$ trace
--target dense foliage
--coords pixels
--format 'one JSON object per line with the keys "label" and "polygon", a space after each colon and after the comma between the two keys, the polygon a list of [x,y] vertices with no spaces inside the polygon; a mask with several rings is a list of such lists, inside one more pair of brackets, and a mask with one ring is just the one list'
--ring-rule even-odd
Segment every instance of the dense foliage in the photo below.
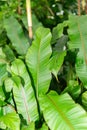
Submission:
{"label": "dense foliage", "polygon": [[[41,1],[35,0],[31,2],[33,15],[32,17],[33,21],[33,30],[34,34],[32,42],[28,37],[27,20],[25,6],[25,2],[23,1],[20,2],[21,12],[19,15],[18,11],[18,7],[19,3],[11,0],[7,1],[4,0],[0,2],[0,66],[0,129],[5,130],[87,130],[87,77],[86,79],[87,71],[87,53],[86,36],[87,32],[86,28],[87,24],[87,15],[77,16],[76,1],[73,0],[68,2],[67,1],[59,0],[55,1],[51,0],[43,0]],[[64,11],[63,15],[60,11]],[[48,16],[53,15],[53,18]],[[44,28],[48,26],[50,28]]]}

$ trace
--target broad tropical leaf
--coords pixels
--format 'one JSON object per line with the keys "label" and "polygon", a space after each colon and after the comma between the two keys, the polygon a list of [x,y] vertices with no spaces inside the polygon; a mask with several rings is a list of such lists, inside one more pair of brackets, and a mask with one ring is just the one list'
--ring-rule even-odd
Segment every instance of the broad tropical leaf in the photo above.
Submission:
{"label": "broad tropical leaf", "polygon": [[[7,36],[8,36],[12,43],[12,45],[17,52],[17,53],[22,55],[26,54],[27,48],[28,50],[29,45],[28,41],[24,35],[23,31],[20,24],[18,22],[13,16],[10,17],[5,19],[4,22],[4,26],[7,32]],[[10,21],[10,25],[9,23]]]}
{"label": "broad tropical leaf", "polygon": [[86,130],[87,128],[87,114],[86,112],[80,105],[76,104],[75,103],[67,93],[60,96],[61,95],[59,95],[55,92],[50,92],[49,94],[40,96],[39,101],[40,99],[40,106],[44,116],[44,118],[46,122],[50,128],[52,130]]}
{"label": "broad tropical leaf", "polygon": [[[16,59],[12,64],[11,68],[13,75],[21,76],[19,77],[23,79],[21,79],[22,83],[24,79],[24,88],[23,86],[19,80],[18,78],[16,79],[14,77],[13,81],[14,81],[13,85],[14,85],[13,89],[14,99],[15,99],[18,111],[18,113],[22,114],[22,115],[28,122],[28,118],[30,118],[30,121],[34,121],[38,119],[38,116],[37,105],[33,89],[31,85],[31,83],[29,75],[23,62],[24,61],[19,60],[21,59]],[[12,84],[11,81],[10,83]],[[18,82],[17,80],[18,79]]]}
{"label": "broad tropical leaf", "polygon": [[13,113],[9,113],[5,115],[0,117],[0,128],[8,127],[9,128],[12,130],[20,130],[20,120],[18,115],[14,112]]}
{"label": "broad tropical leaf", "polygon": [[87,22],[87,17],[85,16],[77,17],[79,16],[70,16],[69,19],[69,28],[68,32],[70,41],[69,42],[69,48],[72,49],[79,49],[79,50],[76,61],[76,72],[78,76],[85,86],[87,89],[87,39],[86,34],[87,36],[87,31],[86,26],[87,28],[87,24],[86,20]]}
{"label": "broad tropical leaf", "polygon": [[41,27],[37,29],[36,34],[36,38],[33,42],[31,47],[29,49],[26,56],[26,62],[28,66],[30,72],[34,81],[34,83],[36,91],[37,96],[38,98],[38,94],[41,93],[46,93],[48,89],[50,82],[51,78],[51,74],[49,68],[49,59],[51,55],[51,49],[50,44],[51,38],[51,34],[49,29],[46,29]]}

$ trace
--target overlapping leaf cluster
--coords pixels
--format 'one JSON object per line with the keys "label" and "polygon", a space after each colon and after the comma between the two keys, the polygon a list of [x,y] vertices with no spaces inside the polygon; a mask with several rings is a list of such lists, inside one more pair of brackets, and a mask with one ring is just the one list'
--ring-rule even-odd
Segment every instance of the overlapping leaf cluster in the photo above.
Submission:
{"label": "overlapping leaf cluster", "polygon": [[[86,74],[86,35],[87,31],[85,30],[83,25],[87,26],[86,25],[86,16],[80,16],[82,17],[74,16],[70,16],[69,20],[61,24],[54,28],[52,32],[48,29],[40,27],[36,30],[35,37],[33,41],[31,47],[23,33],[21,27],[16,19],[12,16],[5,20],[3,27],[4,26],[6,32],[9,40],[9,44],[1,44],[0,51],[0,128],[3,129],[19,130],[30,129],[34,130],[36,129],[45,130],[43,129],[60,130],[68,130],[87,129],[87,116],[86,111],[87,107],[86,90],[86,81],[87,83]],[[68,33],[64,33],[64,29],[68,27]],[[10,27],[8,23],[9,19],[11,22]],[[56,81],[55,84],[52,84],[52,81]],[[17,26],[17,28],[14,27]]]}

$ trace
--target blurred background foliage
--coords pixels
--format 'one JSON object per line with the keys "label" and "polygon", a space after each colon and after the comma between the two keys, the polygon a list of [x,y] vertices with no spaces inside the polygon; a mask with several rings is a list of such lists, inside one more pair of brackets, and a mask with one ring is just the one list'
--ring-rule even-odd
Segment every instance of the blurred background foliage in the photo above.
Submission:
{"label": "blurred background foliage", "polygon": [[[37,19],[42,22],[42,24],[46,27],[48,27],[52,29],[55,26],[59,23],[63,22],[63,21],[68,19],[68,15],[71,13],[77,14],[77,4],[76,0],[49,0],[32,0],[31,2],[32,14],[36,15]],[[8,15],[12,15],[13,14],[17,16],[18,15],[17,12],[18,11],[19,1],[17,0],[16,1],[12,0],[1,0],[0,3],[0,15],[2,11],[3,15],[7,17]],[[26,2],[25,0],[21,0],[20,2],[21,14],[22,15],[26,13]]]}
{"label": "blurred background foliage", "polygon": [[[31,2],[32,14],[34,14],[41,23],[46,27],[48,27],[52,29],[55,26],[59,23],[63,22],[63,21],[68,19],[68,15],[72,13],[75,15],[77,15],[78,11],[78,5],[77,0],[32,0]],[[26,1],[24,0],[1,0],[0,3],[0,16],[3,12],[3,16],[8,17],[8,16],[13,14],[17,17],[18,17],[18,8],[20,5],[20,9],[21,11],[19,12],[21,15],[25,15],[26,13]],[[85,14],[85,9],[84,9],[86,5],[86,1],[84,0],[82,0],[81,3],[81,13],[84,14]]]}

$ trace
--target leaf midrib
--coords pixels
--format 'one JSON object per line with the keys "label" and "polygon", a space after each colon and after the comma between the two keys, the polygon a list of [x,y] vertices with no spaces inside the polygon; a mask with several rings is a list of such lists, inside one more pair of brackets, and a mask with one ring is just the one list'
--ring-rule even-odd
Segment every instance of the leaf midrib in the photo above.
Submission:
{"label": "leaf midrib", "polygon": [[78,18],[76,20],[79,33],[80,33],[80,36],[82,47],[84,58],[86,64],[87,66],[87,61],[85,48],[85,44],[83,39],[84,39],[82,34],[80,30],[81,30],[80,27],[79,23]]}
{"label": "leaf midrib", "polygon": [[24,88],[23,90],[23,85],[22,87],[22,91],[23,99],[25,105],[24,105],[26,110],[27,120],[29,124],[30,122],[30,118],[28,112],[28,106],[26,98]]}
{"label": "leaf midrib", "polygon": [[[24,104],[25,108],[27,117],[28,124],[30,122],[30,118],[28,112],[28,106],[27,101],[24,90],[23,91],[23,86],[20,87],[22,87],[22,91],[23,99],[25,106]],[[19,76],[20,76],[20,74],[18,66],[17,67],[17,71]]]}
{"label": "leaf midrib", "polygon": [[62,110],[61,112],[61,108],[60,110],[59,106],[57,106],[52,98],[48,95],[47,94],[48,99],[52,102],[55,107],[62,118],[66,123],[67,125],[68,123],[68,127],[69,126],[71,130],[75,130],[72,124],[68,118],[66,116]]}
{"label": "leaf midrib", "polygon": [[39,45],[38,53],[37,62],[37,75],[36,88],[36,95],[38,100],[38,95],[39,93],[38,94],[39,84],[38,86],[39,82],[38,84],[39,74],[39,70],[40,58],[40,50],[41,44],[41,40],[40,38]]}

